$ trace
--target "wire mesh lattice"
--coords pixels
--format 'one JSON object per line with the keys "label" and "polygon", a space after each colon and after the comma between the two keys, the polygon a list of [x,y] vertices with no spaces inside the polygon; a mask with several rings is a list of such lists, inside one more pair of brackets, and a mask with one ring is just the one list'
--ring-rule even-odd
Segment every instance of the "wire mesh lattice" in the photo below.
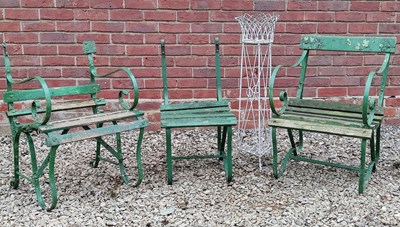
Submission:
{"label": "wire mesh lattice", "polygon": [[237,145],[239,150],[251,153],[259,157],[259,161],[260,169],[262,169],[262,161],[260,158],[271,151],[271,137],[267,122],[271,113],[268,104],[268,81],[272,71],[271,62],[272,64],[272,46],[275,26],[278,16],[272,15],[260,14],[256,16],[252,16],[248,14],[245,14],[236,18],[240,24],[242,32],[241,40],[242,44],[240,84],[239,99],[239,111],[238,132]]}

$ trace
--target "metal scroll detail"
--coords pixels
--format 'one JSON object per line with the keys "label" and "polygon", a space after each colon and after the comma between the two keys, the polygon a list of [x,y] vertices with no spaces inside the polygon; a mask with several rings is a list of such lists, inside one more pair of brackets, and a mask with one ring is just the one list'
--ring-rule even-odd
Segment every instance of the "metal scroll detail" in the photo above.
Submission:
{"label": "metal scroll detail", "polygon": [[270,130],[268,129],[267,122],[271,114],[268,104],[268,80],[272,72],[271,62],[272,58],[272,53],[271,49],[274,38],[274,34],[275,24],[278,18],[278,15],[261,14],[254,16],[246,14],[235,18],[241,26],[241,42],[242,46],[241,59],[240,89],[239,94],[239,117],[238,126],[237,145],[239,151],[248,152],[259,157],[259,163],[260,171],[262,168],[262,157],[266,154],[272,152],[271,143]]}

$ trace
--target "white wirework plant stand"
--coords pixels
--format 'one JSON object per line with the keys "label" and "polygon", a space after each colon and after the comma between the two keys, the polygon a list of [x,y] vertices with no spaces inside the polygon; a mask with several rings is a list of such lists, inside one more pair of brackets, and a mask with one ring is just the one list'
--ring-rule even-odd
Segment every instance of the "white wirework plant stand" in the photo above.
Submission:
{"label": "white wirework plant stand", "polygon": [[272,71],[271,60],[272,62],[272,45],[274,38],[275,25],[278,18],[278,15],[261,14],[254,16],[248,14],[244,14],[236,18],[241,27],[241,41],[242,45],[240,83],[239,100],[239,111],[237,147],[239,151],[248,152],[258,156],[260,170],[262,170],[262,157],[272,151],[271,134],[266,121],[270,118],[271,112],[268,106],[268,81]]}

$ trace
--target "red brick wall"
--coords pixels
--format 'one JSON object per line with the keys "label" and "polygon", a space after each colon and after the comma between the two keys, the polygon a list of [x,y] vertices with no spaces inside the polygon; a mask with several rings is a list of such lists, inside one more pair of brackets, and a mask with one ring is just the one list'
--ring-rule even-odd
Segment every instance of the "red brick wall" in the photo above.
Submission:
{"label": "red brick wall", "polygon": [[[162,100],[162,87],[159,42],[162,38],[166,40],[167,46],[171,97],[181,99],[199,99],[215,97],[213,37],[220,36],[222,55],[222,81],[225,97],[233,100],[233,107],[237,107],[240,55],[240,27],[234,18],[244,13],[274,13],[280,15],[276,28],[275,42],[273,48],[273,65],[294,63],[300,53],[298,46],[300,35],[306,33],[346,35],[383,35],[396,36],[400,29],[400,2],[396,1],[277,1],[255,0],[95,0],[88,1],[75,0],[0,0],[0,39],[8,43],[13,69],[13,76],[17,78],[40,75],[46,78],[51,86],[73,85],[83,83],[88,77],[88,66],[81,45],[84,40],[94,40],[98,45],[96,63],[100,73],[119,67],[130,67],[138,80],[140,89],[140,108],[146,111],[153,127],[157,128],[159,116],[158,109]],[[348,58],[333,55],[311,57],[305,96],[326,98],[332,96],[347,100],[360,96],[369,70],[377,68],[377,57],[353,55]],[[387,117],[386,124],[399,124],[400,84],[400,57],[394,56],[388,78],[386,94]],[[118,89],[124,86],[119,77],[103,81],[102,85],[105,91],[102,95],[107,98],[114,99]],[[280,77],[281,83],[287,87],[292,96],[295,90],[297,79],[295,70],[282,71]],[[0,92],[5,90],[5,79],[0,80]],[[7,125],[5,115],[1,112],[0,123]],[[4,76],[4,68],[0,67],[0,74]],[[0,109],[4,112],[5,106],[1,105]]]}

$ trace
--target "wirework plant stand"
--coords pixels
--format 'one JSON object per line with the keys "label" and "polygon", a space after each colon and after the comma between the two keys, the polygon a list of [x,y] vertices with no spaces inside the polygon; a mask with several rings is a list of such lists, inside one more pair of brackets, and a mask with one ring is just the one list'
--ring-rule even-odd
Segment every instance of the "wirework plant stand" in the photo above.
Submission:
{"label": "wirework plant stand", "polygon": [[242,46],[241,59],[239,102],[239,113],[237,141],[238,151],[247,152],[258,156],[260,170],[262,170],[262,158],[265,154],[270,153],[272,149],[271,142],[271,134],[266,121],[270,118],[271,112],[268,106],[268,80],[272,72],[271,64],[272,56],[272,45],[274,38],[274,31],[276,22],[278,18],[278,15],[261,14],[254,16],[248,14],[244,14],[236,18],[241,27],[241,42]]}

